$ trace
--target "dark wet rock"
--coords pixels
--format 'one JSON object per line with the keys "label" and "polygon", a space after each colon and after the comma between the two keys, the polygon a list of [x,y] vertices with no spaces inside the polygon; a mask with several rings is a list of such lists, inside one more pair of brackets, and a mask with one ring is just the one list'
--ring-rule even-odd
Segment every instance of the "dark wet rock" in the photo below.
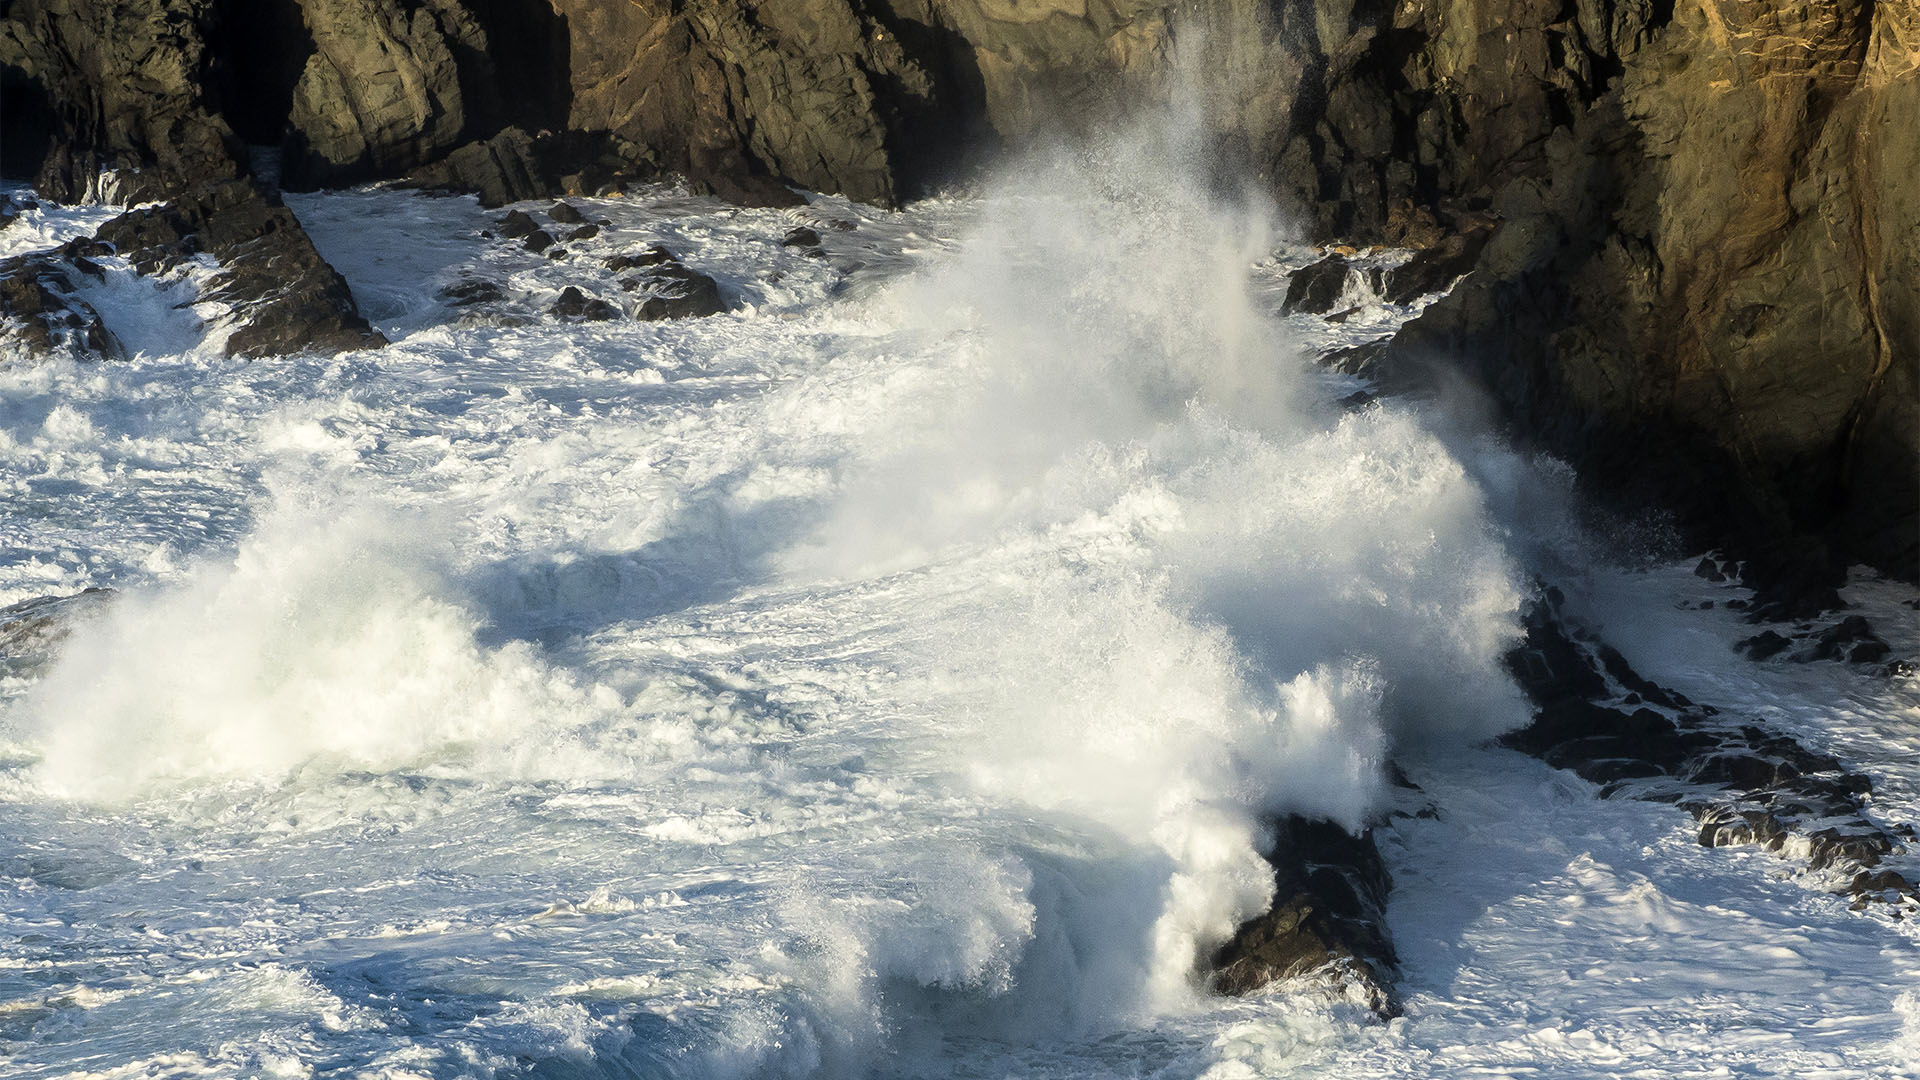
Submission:
{"label": "dark wet rock", "polygon": [[94,308],[79,297],[69,272],[75,266],[48,255],[18,256],[0,261],[0,338],[38,358],[100,359],[120,356],[120,345]]}
{"label": "dark wet rock", "polygon": [[703,317],[721,313],[726,309],[717,284],[712,278],[676,262],[667,262],[652,268],[641,275],[622,280],[622,288],[630,290],[640,290],[648,293],[635,312],[637,318],[648,321],[681,318]]}
{"label": "dark wet rock", "polygon": [[18,678],[36,676],[51,662],[59,646],[77,626],[101,613],[115,594],[111,589],[90,588],[76,594],[33,598],[0,608],[0,674]]}
{"label": "dark wet rock", "polygon": [[590,223],[581,226],[567,234],[566,240],[570,242],[584,241],[596,237],[600,232],[600,225]]}
{"label": "dark wet rock", "polygon": [[1385,910],[1392,883],[1369,828],[1357,836],[1330,822],[1291,816],[1277,822],[1275,843],[1269,859],[1275,874],[1275,901],[1268,912],[1242,925],[1211,959],[1213,989],[1226,994],[1245,994],[1276,981],[1306,977],[1360,998],[1382,1019],[1399,1015],[1401,1010],[1394,987],[1398,961],[1385,925]]}
{"label": "dark wet rock", "polygon": [[1386,356],[1388,346],[1383,342],[1374,342],[1337,349],[1321,358],[1321,363],[1336,371],[1365,378],[1375,378],[1379,372],[1379,365]]}
{"label": "dark wet rock", "polygon": [[653,244],[644,251],[625,253],[609,257],[606,261],[607,268],[616,273],[628,269],[652,267],[677,262],[677,258],[666,248]]}
{"label": "dark wet rock", "polygon": [[564,201],[555,203],[548,211],[548,217],[554,222],[564,224],[579,224],[585,221],[584,215],[573,205]]}
{"label": "dark wet rock", "polygon": [[1864,616],[1854,615],[1813,636],[1813,648],[1808,659],[1819,660],[1851,659],[1857,648],[1864,648],[1871,660],[1881,659],[1890,651],[1890,647],[1874,633],[1868,620]]}
{"label": "dark wet rock", "polygon": [[[1508,657],[1509,667],[1538,710],[1531,725],[1502,737],[1502,743],[1601,785],[1601,797],[1634,797],[1677,804],[1699,822],[1699,842],[1708,847],[1754,845],[1786,858],[1804,852],[1807,867],[1857,899],[1920,905],[1920,897],[1904,877],[1882,888],[1856,889],[1853,883],[1883,880],[1860,875],[1903,848],[1897,836],[1868,817],[1865,807],[1873,786],[1866,776],[1848,771],[1840,760],[1756,725],[1727,722],[1711,709],[1635,674],[1616,650],[1582,635],[1561,615],[1562,598],[1551,590],[1526,613],[1526,642]],[[1791,641],[1770,630],[1742,645],[1750,654],[1787,648]],[[1625,704],[1629,700],[1662,702],[1666,712]],[[1617,697],[1612,683],[1632,690]]]}
{"label": "dark wet rock", "polygon": [[293,213],[249,181],[228,181],[197,189],[164,205],[132,210],[103,224],[95,237],[110,245],[145,275],[173,270],[197,254],[210,253],[221,265],[201,299],[228,305],[234,329],[225,343],[228,355],[262,356],[308,351],[332,352],[382,346],[387,343],[359,314],[346,281],[320,256]]}
{"label": "dark wet rock", "polygon": [[1726,581],[1726,576],[1711,558],[1703,558],[1694,570],[1695,575],[1711,582],[1719,583]]}
{"label": "dark wet rock", "polygon": [[1333,309],[1340,295],[1344,292],[1349,274],[1349,264],[1339,255],[1330,254],[1317,261],[1290,274],[1282,307],[1285,313],[1325,314]]}
{"label": "dark wet rock", "polygon": [[1800,623],[1789,636],[1770,629],[1738,643],[1735,648],[1757,662],[1784,655],[1784,659],[1800,663],[1826,661],[1842,661],[1864,664],[1881,662],[1891,653],[1891,647],[1874,632],[1865,616],[1851,615],[1821,630],[1815,630],[1812,623]]}
{"label": "dark wet rock", "polygon": [[525,238],[524,246],[529,252],[539,253],[544,251],[555,243],[554,238],[544,230],[537,230]]}
{"label": "dark wet rock", "polygon": [[565,194],[595,195],[617,192],[631,184],[658,178],[661,170],[653,152],[604,132],[571,131],[533,135],[515,126],[461,147],[439,162],[413,170],[408,181],[424,188],[474,193],[486,208]]}
{"label": "dark wet rock", "polygon": [[781,245],[787,247],[807,247],[818,248],[821,244],[821,238],[818,232],[811,228],[802,226],[790,229],[781,240]]}
{"label": "dark wet rock", "polygon": [[1473,269],[1492,232],[1491,228],[1477,228],[1466,232],[1450,234],[1417,253],[1403,265],[1384,272],[1382,296],[1388,303],[1407,304],[1424,296],[1445,292]]}
{"label": "dark wet rock", "polygon": [[508,239],[524,239],[540,231],[538,224],[532,216],[521,210],[512,210],[499,223],[499,236]]}
{"label": "dark wet rock", "polygon": [[19,215],[37,204],[30,200],[18,199],[10,195],[0,195],[0,231],[4,231],[8,227],[12,225]]}
{"label": "dark wet rock", "polygon": [[1792,644],[1791,639],[1769,630],[1736,643],[1735,648],[1750,659],[1758,661],[1769,659],[1787,650]]}
{"label": "dark wet rock", "polygon": [[619,310],[600,298],[589,297],[576,287],[568,286],[548,311],[556,317],[589,321],[605,321],[619,317]]}
{"label": "dark wet rock", "polygon": [[1884,660],[1891,652],[1891,646],[1883,641],[1874,640],[1860,643],[1847,652],[1847,661],[1854,664],[1870,664]]}
{"label": "dark wet rock", "polygon": [[441,290],[441,295],[451,306],[464,307],[496,303],[506,299],[506,292],[500,284],[488,279],[467,277]]}
{"label": "dark wet rock", "polygon": [[1755,623],[1791,621],[1815,618],[1827,612],[1847,606],[1837,592],[1845,577],[1838,568],[1816,566],[1790,557],[1783,562],[1748,563],[1742,570],[1743,581],[1756,590],[1748,605],[1748,620]]}
{"label": "dark wet rock", "polygon": [[1356,391],[1341,398],[1337,403],[1344,409],[1348,411],[1359,411],[1379,401],[1378,396],[1367,391]]}

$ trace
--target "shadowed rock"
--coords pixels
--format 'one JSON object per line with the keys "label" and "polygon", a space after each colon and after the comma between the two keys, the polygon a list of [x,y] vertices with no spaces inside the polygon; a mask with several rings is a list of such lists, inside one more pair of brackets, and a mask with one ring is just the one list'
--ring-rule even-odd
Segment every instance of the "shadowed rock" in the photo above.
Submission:
{"label": "shadowed rock", "polygon": [[648,294],[635,311],[636,318],[649,321],[679,318],[703,317],[721,313],[726,309],[715,280],[674,261],[656,265],[641,275],[622,279],[622,289],[643,291]]}
{"label": "shadowed rock", "polygon": [[1383,1019],[1401,1015],[1393,985],[1398,962],[1385,926],[1385,909],[1392,882],[1369,830],[1357,836],[1332,823],[1291,816],[1277,822],[1275,844],[1269,859],[1275,874],[1275,900],[1269,912],[1240,926],[1233,938],[1211,957],[1212,986],[1221,993],[1243,995],[1278,981],[1305,978],[1338,992],[1356,997]]}
{"label": "shadowed rock", "polygon": [[1551,589],[1527,611],[1525,643],[1509,655],[1509,669],[1538,708],[1533,723],[1500,741],[1600,785],[1601,798],[1633,797],[1678,804],[1700,823],[1699,842],[1706,846],[1756,845],[1786,857],[1804,857],[1809,870],[1822,874],[1860,907],[1879,901],[1904,911],[1920,905],[1920,892],[1906,876],[1891,870],[1874,871],[1886,856],[1905,849],[1897,836],[1865,815],[1872,783],[1831,756],[1809,750],[1791,738],[1720,717],[1718,711],[1640,677],[1617,652],[1572,628],[1562,615],[1560,594]]}

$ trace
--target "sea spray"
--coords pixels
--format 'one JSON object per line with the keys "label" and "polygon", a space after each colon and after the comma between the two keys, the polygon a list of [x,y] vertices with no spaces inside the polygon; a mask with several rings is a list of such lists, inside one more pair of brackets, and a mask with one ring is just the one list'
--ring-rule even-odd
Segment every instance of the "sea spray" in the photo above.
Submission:
{"label": "sea spray", "polygon": [[[1246,274],[1275,242],[1274,209],[1207,181],[1208,144],[1193,109],[1179,105],[1107,139],[1046,149],[1014,164],[983,193],[956,254],[879,294],[811,315],[796,337],[757,315],[653,332],[773,354],[792,371],[766,382],[721,379],[656,411],[641,394],[540,437],[512,433],[490,480],[436,489],[426,471],[344,492],[283,484],[251,537],[81,633],[55,673],[15,709],[40,732],[44,788],[98,799],[136,791],[164,819],[170,787],[268,789],[267,797],[211,813],[286,831],[355,817],[290,811],[420,784],[440,803],[407,823],[397,858],[457,863],[443,878],[380,867],[380,848],[343,844],[344,875],[387,874],[408,918],[363,959],[328,964],[351,987],[357,964],[444,1001],[473,955],[511,957],[513,993],[540,999],[555,964],[614,956],[658,987],[594,1019],[608,1035],[533,1040],[472,1018],[454,1021],[421,1005],[420,1029],[469,1031],[489,1048],[560,1045],[642,1073],[839,1075],[952,1038],[1022,1045],[1143,1025],[1203,1008],[1204,958],[1270,898],[1267,822],[1297,812],[1360,827],[1378,810],[1389,757],[1493,734],[1523,719],[1499,659],[1516,634],[1519,578],[1472,473],[1402,404],[1345,412],[1278,321],[1252,303]],[[695,901],[604,916],[559,902],[624,877]],[[424,456],[454,474],[496,451],[473,431],[444,421],[458,435]],[[596,383],[516,412],[526,425],[611,392]],[[447,331],[387,351],[482,349],[495,340]],[[551,326],[509,340],[536,357],[538,338],[630,332]],[[396,393],[394,426],[443,423]],[[635,336],[589,339],[643,358],[660,342]],[[446,505],[404,509],[426,491]]]}
{"label": "sea spray", "polygon": [[[253,534],[230,556],[211,556],[171,587],[135,591],[117,600],[110,616],[77,628],[56,667],[12,711],[11,722],[38,730],[44,750],[36,775],[49,790],[109,802],[144,795],[163,785],[229,779],[273,784],[293,772],[489,764],[510,775],[525,762],[510,761],[536,728],[547,747],[621,704],[616,697],[551,668],[524,644],[490,651],[474,643],[478,620],[446,577],[451,532],[439,514],[401,509],[380,498],[284,484]],[[551,754],[541,769],[563,769]]]}
{"label": "sea spray", "polygon": [[[1257,200],[1225,201],[1204,181],[1202,127],[1177,108],[1104,141],[1040,152],[1012,168],[984,195],[978,224],[956,257],[890,292],[875,314],[923,351],[925,370],[840,466],[841,488],[827,525],[786,560],[797,579],[959,571],[979,583],[964,601],[929,604],[929,696],[947,701],[943,742],[955,768],[996,799],[1093,820],[1168,861],[1143,902],[1126,905],[1152,928],[1119,926],[1081,955],[1112,949],[1096,1002],[1066,1009],[1080,1024],[1191,1007],[1197,961],[1271,899],[1263,827],[1275,813],[1305,813],[1360,828],[1378,805],[1386,758],[1397,743],[1486,738],[1525,720],[1500,660],[1517,636],[1518,576],[1470,475],[1410,412],[1380,408],[1349,415],[1334,407],[1277,320],[1251,304],[1246,269],[1271,246],[1271,211]],[[1030,972],[1056,998],[1087,991],[1093,980]]]}

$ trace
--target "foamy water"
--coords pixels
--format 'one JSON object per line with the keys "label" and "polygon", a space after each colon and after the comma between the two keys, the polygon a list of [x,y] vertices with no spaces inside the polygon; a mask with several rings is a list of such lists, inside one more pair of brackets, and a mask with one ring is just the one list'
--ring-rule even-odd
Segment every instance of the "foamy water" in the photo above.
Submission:
{"label": "foamy water", "polygon": [[[1607,571],[1567,522],[1564,470],[1509,453],[1440,403],[1340,407],[1354,382],[1313,368],[1317,351],[1385,334],[1409,312],[1373,304],[1340,325],[1273,314],[1273,288],[1302,257],[1269,207],[1195,186],[1188,124],[1173,123],[1095,150],[1039,155],[975,193],[890,215],[825,197],[801,212],[740,211],[666,191],[577,204],[614,224],[559,263],[480,236],[492,219],[471,201],[371,190],[291,200],[392,346],[382,352],[242,362],[221,357],[219,311],[174,306],[193,282],[145,283],[118,266],[86,295],[113,324],[138,323],[125,364],[16,363],[0,371],[0,601],[108,584],[124,591],[42,677],[6,683],[0,1045],[15,1076],[1251,1076],[1905,1074],[1919,1045],[1911,930],[1849,912],[1763,856],[1700,849],[1672,807],[1597,802],[1589,785],[1483,743],[1527,716],[1500,667],[1534,571],[1580,567],[1579,594],[1642,668],[1703,701],[1759,710],[1876,776],[1890,822],[1920,809],[1914,684],[1737,660],[1730,616],[1672,608],[1710,586],[1681,574]],[[1381,1026],[1358,1008],[1287,989],[1236,1002],[1200,992],[1197,961],[1270,900],[1262,822],[1292,811],[1358,825],[1403,801],[1383,781],[1392,757],[1443,811],[1384,828],[1409,1015]],[[617,297],[598,257],[661,242],[722,283],[729,315],[665,324],[466,320],[433,293],[471,273],[507,284],[535,316],[569,284]],[[1901,588],[1861,584],[1877,626],[1902,649],[1920,649]],[[7,245],[52,246],[101,214],[44,209]],[[797,223],[820,227],[824,260],[778,244]]]}

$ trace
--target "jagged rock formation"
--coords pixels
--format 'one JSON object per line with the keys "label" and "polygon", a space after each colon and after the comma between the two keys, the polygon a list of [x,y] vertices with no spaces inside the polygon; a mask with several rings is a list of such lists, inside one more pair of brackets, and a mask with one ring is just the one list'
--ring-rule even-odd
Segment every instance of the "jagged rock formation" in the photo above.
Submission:
{"label": "jagged rock formation", "polygon": [[212,101],[207,74],[215,61],[208,34],[218,19],[213,0],[14,0],[0,19],[0,92],[5,94],[5,164],[12,175],[33,175],[41,196],[61,202],[101,200],[131,202],[162,198],[200,182],[240,176],[243,147]]}
{"label": "jagged rock formation", "polygon": [[1552,588],[1527,613],[1525,642],[1508,658],[1511,671],[1538,708],[1532,724],[1503,738],[1504,743],[1600,785],[1601,797],[1632,797],[1677,804],[1700,823],[1699,843],[1711,847],[1757,844],[1770,852],[1800,859],[1861,908],[1877,902],[1905,912],[1920,908],[1920,891],[1905,874],[1882,865],[1889,856],[1906,851],[1914,839],[1910,826],[1904,834],[1884,828],[1864,813],[1872,782],[1831,756],[1814,752],[1785,736],[1722,717],[1717,710],[1639,676],[1618,651],[1571,626],[1562,612],[1564,598]]}
{"label": "jagged rock formation", "polygon": [[1826,576],[1850,560],[1920,576],[1920,190],[1920,8],[1870,0],[1205,0],[715,0],[14,0],[0,20],[0,78],[7,96],[4,165],[58,200],[100,195],[102,169],[117,197],[161,197],[245,172],[239,141],[280,143],[286,182],[303,187],[414,173],[426,184],[478,191],[491,203],[598,187],[668,168],[737,203],[792,202],[784,182],[891,204],[975,149],[1109,116],[1117,104],[1163,83],[1182,39],[1200,36],[1220,148],[1292,199],[1319,235],[1423,245],[1492,225],[1466,283],[1403,332],[1395,356],[1464,368],[1486,387],[1521,436],[1575,461],[1598,490],[1673,509],[1696,541],[1730,541],[1758,574]]}
{"label": "jagged rock formation", "polygon": [[1385,910],[1392,883],[1370,830],[1356,835],[1331,822],[1295,816],[1277,820],[1274,848],[1269,860],[1275,871],[1275,900],[1268,912],[1243,924],[1212,958],[1212,987],[1225,994],[1243,995],[1277,981],[1305,977],[1318,980],[1331,990],[1356,997],[1383,1020],[1402,1014],[1394,983],[1399,963],[1385,924]]}
{"label": "jagged rock formation", "polygon": [[77,253],[62,252],[54,255],[30,255],[0,260],[0,337],[37,357],[62,356],[75,359],[95,359],[119,355],[120,346],[95,309],[78,296],[72,273],[99,272],[98,266]]}
{"label": "jagged rock formation", "polygon": [[322,259],[290,211],[268,199],[255,184],[241,179],[204,187],[160,206],[132,210],[102,225],[94,238],[128,259],[139,272],[150,274],[172,270],[189,258],[205,251],[222,263],[203,299],[229,305],[236,328],[225,341],[228,355],[274,355],[310,349],[336,351],[381,346],[386,342],[358,313],[345,280]]}

